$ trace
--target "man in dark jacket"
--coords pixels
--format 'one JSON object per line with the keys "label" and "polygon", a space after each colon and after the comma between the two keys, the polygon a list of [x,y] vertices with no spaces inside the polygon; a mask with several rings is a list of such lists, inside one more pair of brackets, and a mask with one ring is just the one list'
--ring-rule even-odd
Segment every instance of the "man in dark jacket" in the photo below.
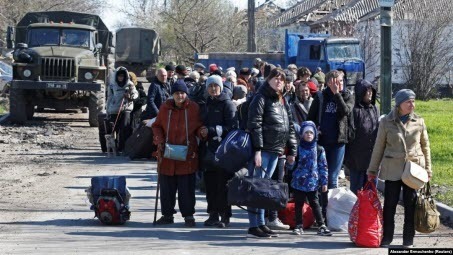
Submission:
{"label": "man in dark jacket", "polygon": [[[308,115],[308,119],[314,121],[319,130],[319,144],[325,148],[328,167],[328,189],[332,189],[337,188],[338,176],[342,166],[345,152],[345,146],[348,142],[348,118],[352,111],[354,104],[354,98],[351,92],[343,87],[343,73],[336,70],[332,70],[326,76],[327,88],[321,92],[316,93]],[[328,191],[321,194],[322,211],[325,218],[326,212]]]}
{"label": "man in dark jacket", "polygon": [[167,83],[166,84],[167,78],[167,71],[163,68],[157,70],[157,76],[153,80],[148,90],[148,100],[145,112],[142,116],[142,119],[150,119],[155,118],[158,114],[160,106],[169,98],[169,87]]}
{"label": "man in dark jacket", "polygon": [[379,118],[379,110],[375,105],[376,91],[371,83],[366,80],[358,80],[355,86],[355,105],[353,109],[352,116],[354,131],[354,138],[350,141],[348,143],[346,147],[345,164],[350,169],[350,190],[356,194],[365,184],[367,180],[367,176],[366,171],[370,161],[377,134]]}

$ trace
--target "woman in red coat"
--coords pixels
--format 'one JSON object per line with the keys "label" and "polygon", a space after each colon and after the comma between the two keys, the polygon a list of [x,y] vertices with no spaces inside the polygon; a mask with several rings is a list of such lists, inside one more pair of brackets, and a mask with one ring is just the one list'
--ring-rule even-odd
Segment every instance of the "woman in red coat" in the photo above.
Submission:
{"label": "woman in red coat", "polygon": [[154,134],[154,142],[159,148],[162,153],[166,142],[175,145],[188,145],[188,153],[185,161],[180,161],[162,157],[159,171],[161,199],[161,208],[162,216],[156,223],[161,225],[174,223],[173,216],[176,212],[174,208],[176,203],[176,191],[178,191],[178,203],[181,213],[185,220],[185,226],[190,227],[195,226],[195,220],[193,216],[195,212],[195,173],[198,168],[198,147],[196,136],[204,139],[207,135],[207,130],[202,123],[199,112],[199,106],[187,97],[188,91],[187,87],[183,80],[179,80],[172,85],[171,90],[173,98],[168,100],[161,106],[155,122],[152,126]]}

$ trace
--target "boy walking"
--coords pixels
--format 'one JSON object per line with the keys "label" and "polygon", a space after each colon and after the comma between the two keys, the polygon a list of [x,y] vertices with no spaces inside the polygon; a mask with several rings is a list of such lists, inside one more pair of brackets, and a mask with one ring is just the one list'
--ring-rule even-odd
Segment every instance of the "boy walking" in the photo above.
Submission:
{"label": "boy walking", "polygon": [[318,235],[325,236],[331,236],[332,234],[325,224],[321,213],[321,209],[318,200],[318,187],[322,186],[322,193],[327,191],[328,174],[327,163],[324,148],[316,144],[317,132],[316,125],[311,121],[304,121],[301,126],[300,133],[300,144],[298,150],[298,155],[299,157],[297,166],[292,175],[291,185],[294,189],[295,209],[295,216],[296,226],[292,233],[298,235],[303,235],[303,228],[302,207],[307,197],[318,226]]}

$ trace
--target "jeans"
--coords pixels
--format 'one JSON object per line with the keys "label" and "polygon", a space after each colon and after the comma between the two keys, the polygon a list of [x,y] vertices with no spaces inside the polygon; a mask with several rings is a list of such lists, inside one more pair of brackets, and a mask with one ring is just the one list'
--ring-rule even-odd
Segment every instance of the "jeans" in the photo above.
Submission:
{"label": "jeans", "polygon": [[[285,167],[286,159],[285,157],[281,157],[277,159],[279,160],[278,161],[276,169],[273,174],[272,177],[273,180],[277,180],[280,183],[282,183],[284,179],[285,171]],[[278,211],[276,210],[269,210],[268,215],[268,219],[270,223],[278,218]]]}
{"label": "jeans", "polygon": [[[261,152],[262,162],[262,167],[255,169],[254,162],[251,163],[249,167],[249,176],[253,176],[259,178],[271,178],[272,175],[277,165],[278,159],[278,154],[264,151]],[[248,211],[249,223],[250,228],[265,225],[265,209],[263,209],[248,207],[249,213]],[[263,169],[264,171],[260,170]]]}
{"label": "jeans", "polygon": [[385,243],[391,243],[393,240],[395,224],[395,220],[394,219],[397,205],[399,200],[401,188],[402,186],[403,192],[404,214],[403,237],[403,245],[413,245],[413,241],[415,233],[415,228],[414,223],[416,198],[417,198],[416,190],[413,189],[404,184],[401,180],[395,181],[389,181],[385,181],[384,202],[383,214],[384,220],[384,236],[382,242]]}
{"label": "jeans", "polygon": [[350,189],[353,193],[357,195],[357,191],[363,188],[367,181],[367,175],[366,171],[360,171],[351,169],[350,172]]}
{"label": "jeans", "polygon": [[[345,144],[331,144],[323,146],[325,150],[328,170],[328,189],[332,189],[337,188],[338,176],[342,166],[345,152]],[[328,203],[328,192],[321,192],[320,201],[323,216],[325,217]]]}

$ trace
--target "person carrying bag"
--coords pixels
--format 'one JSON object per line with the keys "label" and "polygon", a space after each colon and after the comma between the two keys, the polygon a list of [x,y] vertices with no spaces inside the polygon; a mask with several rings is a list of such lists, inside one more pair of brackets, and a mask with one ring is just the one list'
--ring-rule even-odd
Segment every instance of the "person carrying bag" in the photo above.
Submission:
{"label": "person carrying bag", "polygon": [[403,247],[408,248],[413,248],[415,232],[415,215],[417,195],[416,188],[420,186],[413,186],[403,178],[405,166],[408,162],[414,166],[415,164],[422,168],[420,172],[425,171],[429,180],[432,174],[431,167],[431,160],[428,135],[424,119],[418,116],[414,113],[415,107],[415,94],[412,90],[406,89],[402,89],[395,94],[395,108],[379,122],[378,132],[371,159],[367,172],[369,181],[376,178],[379,170],[379,178],[385,180],[384,203],[384,235],[381,246],[386,247],[392,243],[394,234],[396,208],[399,201],[399,196],[402,187],[404,207]]}

